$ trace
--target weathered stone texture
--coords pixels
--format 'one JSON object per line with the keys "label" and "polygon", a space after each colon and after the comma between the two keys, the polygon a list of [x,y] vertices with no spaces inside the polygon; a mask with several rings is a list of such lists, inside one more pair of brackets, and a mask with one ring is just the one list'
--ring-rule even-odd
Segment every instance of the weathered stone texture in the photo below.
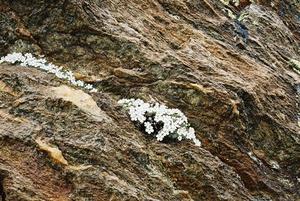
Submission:
{"label": "weathered stone texture", "polygon": [[[290,59],[300,60],[300,0],[254,1],[241,0],[238,5],[231,1],[203,0],[131,0],[127,1],[107,0],[32,0],[0,0],[0,56],[16,51],[46,56],[49,61],[73,70],[77,78],[93,84],[100,92],[94,93],[74,90],[64,82],[42,71],[25,67],[0,64],[0,201],[35,200],[179,200],[234,200],[282,200],[291,201],[300,199],[300,132],[299,117],[300,76],[289,63]],[[116,103],[118,98],[133,97],[159,101],[183,111],[189,119],[203,145],[200,149],[187,141],[176,143],[160,143],[140,132]],[[51,150],[59,150],[67,162],[55,159]],[[37,142],[43,143],[46,147],[43,151]],[[81,103],[85,97],[87,102]]]}

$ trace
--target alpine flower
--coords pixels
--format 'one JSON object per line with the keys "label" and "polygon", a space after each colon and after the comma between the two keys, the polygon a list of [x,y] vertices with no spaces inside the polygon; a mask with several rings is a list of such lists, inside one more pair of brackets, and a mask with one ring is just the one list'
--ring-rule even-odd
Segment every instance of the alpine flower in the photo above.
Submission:
{"label": "alpine flower", "polygon": [[127,110],[130,118],[132,121],[140,125],[144,128],[144,133],[154,135],[158,141],[162,141],[166,137],[180,141],[184,139],[192,140],[196,146],[201,146],[201,142],[197,139],[195,135],[195,131],[189,124],[187,118],[181,111],[177,109],[173,109],[169,108],[164,105],[157,103],[147,103],[140,99],[122,99],[118,101],[121,106]]}

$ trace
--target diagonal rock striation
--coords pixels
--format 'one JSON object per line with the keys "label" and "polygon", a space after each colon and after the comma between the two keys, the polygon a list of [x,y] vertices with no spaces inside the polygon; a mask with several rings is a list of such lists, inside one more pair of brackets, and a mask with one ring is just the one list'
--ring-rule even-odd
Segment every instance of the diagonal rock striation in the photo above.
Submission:
{"label": "diagonal rock striation", "polygon": [[[300,78],[291,61],[300,61],[300,4],[298,0],[253,1],[175,0],[120,1],[112,0],[54,0],[48,1],[0,0],[0,56],[15,52],[30,52],[36,55],[43,55],[55,65],[67,67],[74,72],[78,79],[91,84],[99,90],[95,94],[78,88],[74,89],[65,82],[45,72],[16,65],[0,64],[0,200],[188,200],[298,200],[300,196],[300,108]],[[166,143],[159,143],[136,128],[117,104],[118,99],[134,97],[148,101],[155,100],[183,111],[196,131],[197,138],[201,140],[202,148],[195,147],[189,141]],[[48,155],[40,150],[36,143],[39,138],[44,139],[61,151],[68,165],[55,164]]]}

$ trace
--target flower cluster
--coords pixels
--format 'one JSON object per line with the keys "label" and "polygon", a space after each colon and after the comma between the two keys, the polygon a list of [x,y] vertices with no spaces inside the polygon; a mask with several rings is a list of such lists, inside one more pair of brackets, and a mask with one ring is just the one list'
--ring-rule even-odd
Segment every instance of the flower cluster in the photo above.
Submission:
{"label": "flower cluster", "polygon": [[98,91],[90,84],[88,84],[80,80],[76,80],[76,79],[71,71],[67,71],[62,68],[55,65],[51,63],[49,63],[44,59],[39,59],[35,58],[32,54],[28,53],[24,54],[20,53],[13,53],[5,56],[0,59],[0,64],[4,62],[12,63],[13,64],[17,62],[22,66],[32,67],[41,69],[53,74],[58,78],[67,80],[73,85],[89,90],[93,92]]}
{"label": "flower cluster", "polygon": [[189,124],[187,118],[180,110],[168,108],[164,105],[157,103],[146,103],[142,100],[138,99],[122,99],[117,102],[128,111],[131,120],[139,124],[143,125],[145,133],[155,135],[158,141],[162,141],[167,135],[170,138],[179,140],[186,139],[192,140],[195,144],[200,147],[201,143],[197,138],[196,140],[195,131]]}

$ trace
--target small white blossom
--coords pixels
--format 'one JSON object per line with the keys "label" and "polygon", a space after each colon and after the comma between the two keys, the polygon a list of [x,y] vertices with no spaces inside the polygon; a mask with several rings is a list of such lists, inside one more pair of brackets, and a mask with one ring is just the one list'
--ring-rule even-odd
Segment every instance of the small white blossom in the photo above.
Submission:
{"label": "small white blossom", "polygon": [[196,146],[201,146],[201,142],[197,139],[193,139],[193,143],[194,142]]}
{"label": "small white blossom", "polygon": [[55,65],[51,63],[46,63],[48,62],[44,59],[38,59],[34,57],[31,53],[27,53],[23,55],[22,53],[13,53],[5,56],[0,59],[0,64],[4,62],[11,63],[13,64],[17,62],[22,66],[27,67],[32,67],[36,68],[41,69],[48,72],[49,73],[55,74],[56,77],[67,80],[73,85],[89,90],[92,92],[96,92],[97,90],[90,84],[88,84],[80,80],[76,80],[76,79],[71,71],[64,71],[62,67],[55,66]]}
{"label": "small white blossom", "polygon": [[[163,125],[161,129],[157,131],[156,138],[158,141],[162,141],[166,136],[173,137],[180,141],[183,139],[188,139],[193,141],[197,146],[201,146],[201,142],[196,138],[195,134],[195,130],[191,127],[189,125],[187,118],[180,110],[176,109],[172,109],[168,108],[164,105],[157,103],[150,104],[143,101],[139,99],[122,99],[117,102],[121,105],[126,109],[127,109],[131,120],[139,123],[144,125],[146,134],[151,134],[155,132],[153,124],[159,124]],[[150,118],[152,121],[152,123],[148,122]]]}
{"label": "small white blossom", "polygon": [[145,132],[149,134],[152,134],[154,131],[154,129],[150,122],[145,122],[144,124],[145,128]]}

